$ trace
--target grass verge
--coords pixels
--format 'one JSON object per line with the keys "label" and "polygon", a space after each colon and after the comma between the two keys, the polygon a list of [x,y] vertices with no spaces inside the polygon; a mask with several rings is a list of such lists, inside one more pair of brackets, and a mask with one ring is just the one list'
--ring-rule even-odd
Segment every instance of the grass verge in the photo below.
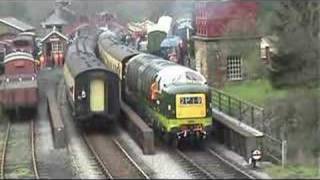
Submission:
{"label": "grass verge", "polygon": [[299,165],[288,165],[287,167],[283,168],[281,166],[277,165],[272,165],[264,170],[273,178],[288,179],[288,178],[292,179],[301,178],[318,178],[318,168],[316,167],[311,167]]}
{"label": "grass verge", "polygon": [[224,88],[222,90],[227,93],[235,96],[258,105],[263,106],[266,102],[267,99],[272,98],[280,98],[285,97],[288,92],[286,89],[275,89],[271,86],[270,82],[266,79],[260,79],[256,80],[247,81],[235,82],[230,82],[226,83]]}

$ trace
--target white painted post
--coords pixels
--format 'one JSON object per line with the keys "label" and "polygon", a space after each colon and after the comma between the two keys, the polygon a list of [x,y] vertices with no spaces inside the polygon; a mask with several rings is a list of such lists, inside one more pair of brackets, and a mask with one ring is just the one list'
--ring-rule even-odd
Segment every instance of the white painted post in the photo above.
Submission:
{"label": "white painted post", "polygon": [[318,178],[320,178],[320,155],[318,153]]}
{"label": "white painted post", "polygon": [[282,160],[282,168],[284,168],[286,164],[287,158],[287,141],[285,140],[283,140],[281,144],[282,144],[282,148],[281,146],[282,152],[281,158]]}

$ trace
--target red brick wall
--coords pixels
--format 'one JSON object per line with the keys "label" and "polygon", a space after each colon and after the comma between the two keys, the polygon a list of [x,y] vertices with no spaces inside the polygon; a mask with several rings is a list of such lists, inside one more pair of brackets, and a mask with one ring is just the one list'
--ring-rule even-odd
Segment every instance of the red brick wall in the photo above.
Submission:
{"label": "red brick wall", "polygon": [[35,72],[34,69],[34,62],[33,62],[29,60],[17,59],[19,60],[13,60],[6,63],[5,64],[5,74],[8,75],[28,74],[31,74]]}
{"label": "red brick wall", "polygon": [[223,36],[229,32],[236,32],[256,31],[256,20],[258,8],[257,2],[254,0],[248,0],[244,1],[240,0],[229,0],[231,1],[219,2],[210,1],[208,2],[198,2],[196,5],[196,35],[206,37],[216,37]]}

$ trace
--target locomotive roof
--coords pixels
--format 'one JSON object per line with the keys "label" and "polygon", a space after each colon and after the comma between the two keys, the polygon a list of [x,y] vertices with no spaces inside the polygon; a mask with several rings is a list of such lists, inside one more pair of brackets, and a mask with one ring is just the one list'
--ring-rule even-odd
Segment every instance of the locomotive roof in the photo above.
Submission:
{"label": "locomotive roof", "polygon": [[26,35],[20,35],[16,37],[13,41],[29,41],[29,42],[33,40],[33,37]]}
{"label": "locomotive roof", "polygon": [[96,57],[91,54],[89,54],[81,52],[71,52],[66,60],[66,64],[68,67],[72,75],[75,77],[83,73],[88,71],[95,70],[109,71],[101,61]]}
{"label": "locomotive roof", "polygon": [[132,63],[135,64],[140,64],[139,66],[139,70],[143,71],[145,69],[149,69],[149,75],[154,76],[152,77],[158,76],[157,79],[161,79],[160,82],[160,89],[164,88],[166,86],[164,85],[175,84],[195,84],[202,85],[207,83],[205,78],[198,72],[194,70],[180,65],[153,55],[147,54],[141,53],[143,54],[138,55],[133,58],[129,62],[127,67],[129,68]]}
{"label": "locomotive roof", "polygon": [[33,61],[34,61],[34,59],[32,55],[32,54],[25,52],[14,52],[12,53],[11,53],[5,56],[4,59],[4,63],[8,62],[9,61],[20,59],[28,60]]}
{"label": "locomotive roof", "polygon": [[102,33],[99,37],[99,42],[98,40],[99,46],[100,46],[107,52],[113,56],[116,59],[122,62],[123,61],[134,56],[138,54],[141,53],[131,48],[124,45],[120,44],[120,42],[111,39],[110,34],[104,33]]}

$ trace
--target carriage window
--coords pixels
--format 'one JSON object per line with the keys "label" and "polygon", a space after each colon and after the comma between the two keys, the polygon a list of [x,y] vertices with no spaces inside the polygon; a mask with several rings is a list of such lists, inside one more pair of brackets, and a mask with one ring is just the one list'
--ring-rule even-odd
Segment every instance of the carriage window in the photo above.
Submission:
{"label": "carriage window", "polygon": [[14,41],[14,45],[17,46],[29,46],[30,45],[28,41],[24,41],[20,40],[21,41]]}
{"label": "carriage window", "polygon": [[202,104],[202,98],[200,97],[181,97],[180,100],[180,104],[184,105],[191,104]]}

